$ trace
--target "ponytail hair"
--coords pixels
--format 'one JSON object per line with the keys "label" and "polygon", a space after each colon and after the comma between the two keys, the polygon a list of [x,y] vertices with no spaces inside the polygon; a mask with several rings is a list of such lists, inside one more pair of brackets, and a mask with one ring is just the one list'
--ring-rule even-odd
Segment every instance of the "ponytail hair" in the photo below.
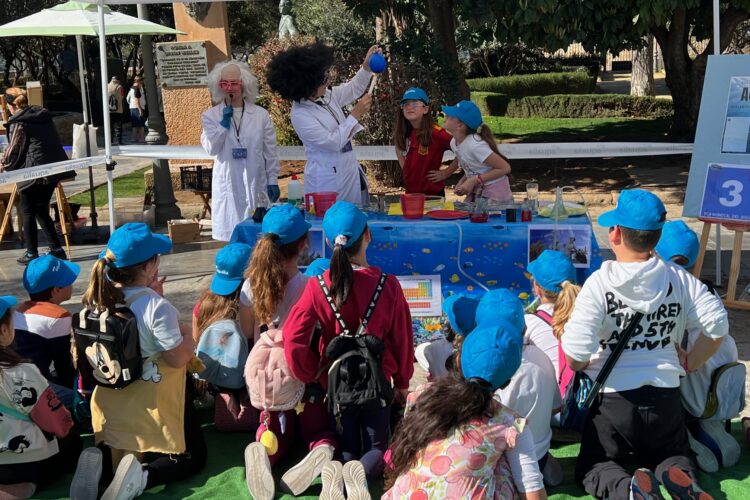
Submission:
{"label": "ponytail hair", "polygon": [[223,320],[237,320],[239,316],[239,300],[241,289],[239,286],[232,294],[226,295],[220,295],[216,294],[209,289],[205,290],[200,298],[196,324],[196,331],[194,337],[195,344],[197,345],[204,330],[213,323]]}
{"label": "ponytail hair", "polygon": [[335,303],[339,308],[346,301],[352,289],[354,277],[353,269],[350,260],[351,257],[357,254],[360,250],[364,240],[364,236],[369,230],[366,225],[360,236],[350,247],[346,248],[340,244],[335,244],[329,266],[330,292]]}
{"label": "ponytail hair", "polygon": [[111,251],[107,249],[103,258],[98,259],[91,271],[88,287],[82,299],[83,306],[101,313],[106,310],[113,311],[117,305],[124,302],[122,287],[134,284],[139,278],[147,265],[159,257],[157,253],[146,261],[141,263],[126,267],[118,268],[111,265],[115,262],[116,257]]}
{"label": "ponytail hair", "polygon": [[492,151],[500,156],[504,160],[509,163],[508,158],[503,155],[499,150],[493,133],[488,124],[482,123],[479,127],[475,132],[489,146]]}
{"label": "ponytail hair", "polygon": [[[474,381],[467,380],[459,373],[461,369],[455,369],[437,380],[424,390],[417,400],[415,405],[406,415],[398,427],[392,440],[392,467],[386,469],[386,489],[392,487],[397,478],[408,471],[417,461],[419,454],[433,441],[446,438],[453,429],[463,426],[473,420],[493,417],[498,405],[493,398],[493,392]],[[452,404],[444,404],[449,400]]]}
{"label": "ponytail hair", "polygon": [[278,245],[279,235],[268,232],[256,243],[246,275],[249,279],[253,297],[253,310],[256,320],[263,324],[271,323],[276,314],[276,310],[283,300],[285,288],[288,281],[285,271],[285,266],[287,261],[298,256],[307,240],[307,232],[297,240],[284,245]]}
{"label": "ponytail hair", "polygon": [[581,287],[566,280],[561,283],[562,290],[556,294],[556,298],[554,301],[555,306],[552,318],[552,326],[553,334],[559,341],[563,333],[564,326],[570,318],[577,297],[581,289]]}

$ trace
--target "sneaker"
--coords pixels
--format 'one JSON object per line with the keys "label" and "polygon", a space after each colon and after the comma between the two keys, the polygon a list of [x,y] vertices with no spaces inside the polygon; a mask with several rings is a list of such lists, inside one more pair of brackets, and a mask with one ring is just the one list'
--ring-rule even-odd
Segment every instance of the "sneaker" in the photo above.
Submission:
{"label": "sneaker", "polygon": [[101,450],[95,447],[89,447],[82,451],[79,457],[78,464],[73,477],[70,487],[70,500],[96,500],[98,495],[98,489],[99,481],[101,477],[103,456]]}
{"label": "sneaker", "polygon": [[630,500],[664,500],[659,488],[659,483],[655,475],[648,469],[641,468],[636,470],[631,480],[630,489]]}
{"label": "sneaker", "polygon": [[271,465],[265,448],[263,444],[259,442],[252,442],[246,448],[244,453],[246,470],[245,471],[246,483],[251,496],[254,500],[272,500],[275,492],[274,481],[271,470]]}
{"label": "sneaker", "polygon": [[146,487],[147,477],[147,473],[134,455],[128,453],[121,461],[118,466],[113,479],[109,486],[102,495],[101,500],[131,500],[141,495]]}
{"label": "sneaker", "polygon": [[62,260],[68,260],[67,254],[66,254],[65,250],[61,247],[54,249],[50,248],[47,253],[53,256]]}
{"label": "sneaker", "polygon": [[696,455],[696,461],[698,465],[704,472],[711,473],[717,472],[719,468],[719,464],[716,455],[705,445],[693,437],[692,433],[689,431],[687,432],[689,444],[691,449]]}
{"label": "sneaker", "polygon": [[542,469],[543,478],[545,485],[552,487],[559,486],[563,481],[563,471],[559,462],[550,454],[548,454],[543,471]]}
{"label": "sneaker", "polygon": [[741,453],[741,449],[740,445],[734,437],[725,430],[723,422],[719,421],[714,421],[700,420],[698,432],[696,436],[697,440],[710,449],[715,455],[722,467],[731,467],[738,463]]}
{"label": "sneaker", "polygon": [[303,492],[308,489],[311,484],[320,474],[323,468],[333,458],[333,447],[329,445],[321,445],[312,449],[303,460],[286,472],[282,477],[280,482],[280,486],[282,490],[295,496],[299,496]]}
{"label": "sneaker", "polygon": [[38,253],[31,253],[27,251],[19,258],[17,260],[18,263],[24,265],[39,257]]}
{"label": "sneaker", "polygon": [[331,461],[324,466],[321,473],[322,488],[320,496],[320,500],[345,500],[342,468],[342,464],[337,461]]}
{"label": "sneaker", "polygon": [[368,488],[366,476],[363,466],[360,461],[354,460],[344,464],[342,472],[348,500],[372,500]]}
{"label": "sneaker", "polygon": [[27,482],[25,483],[6,484],[0,485],[0,499],[7,500],[26,499],[32,497],[36,490],[36,483]]}
{"label": "sneaker", "polygon": [[662,483],[673,499],[684,500],[713,500],[713,497],[703,491],[691,477],[685,471],[675,466],[671,466],[662,476]]}

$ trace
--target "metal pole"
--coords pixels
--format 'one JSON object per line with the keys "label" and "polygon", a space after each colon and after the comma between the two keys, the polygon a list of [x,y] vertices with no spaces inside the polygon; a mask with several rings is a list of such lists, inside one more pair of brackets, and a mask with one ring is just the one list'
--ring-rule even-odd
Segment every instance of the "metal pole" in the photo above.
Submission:
{"label": "metal pole", "polygon": [[[721,53],[720,28],[720,5],[719,0],[713,0],[713,47],[714,55],[719,56]],[[721,256],[722,252],[721,247],[721,224],[717,223],[715,227],[716,250],[715,255],[716,265],[715,263],[716,270],[715,285],[720,287],[721,281],[721,266],[722,268]]]}
{"label": "metal pole", "polygon": [[[87,156],[92,156],[89,135],[89,126],[91,122],[88,106],[88,95],[87,76],[85,68],[85,63],[82,45],[83,46],[82,35],[76,35],[76,41],[78,61],[80,89],[82,98],[82,107]],[[88,167],[90,200],[90,209],[91,227],[95,229],[98,227],[95,197],[94,189],[93,171],[93,167]]]}
{"label": "metal pole", "polygon": [[110,234],[114,232],[115,228],[115,218],[113,188],[113,171],[116,163],[112,160],[111,139],[111,130],[110,117],[108,111],[108,101],[107,82],[108,78],[107,61],[106,40],[104,16],[104,0],[98,0],[99,47],[101,80],[101,92],[103,117],[105,148],[105,160],[107,172],[108,200]]}

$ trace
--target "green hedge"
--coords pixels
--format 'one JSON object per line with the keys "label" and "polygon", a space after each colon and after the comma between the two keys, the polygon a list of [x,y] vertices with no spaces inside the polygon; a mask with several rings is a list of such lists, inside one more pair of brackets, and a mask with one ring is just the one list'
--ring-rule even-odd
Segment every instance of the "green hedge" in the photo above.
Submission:
{"label": "green hedge", "polygon": [[505,116],[511,98],[503,94],[492,93],[490,92],[471,92],[471,100],[478,106],[481,111],[483,116]]}
{"label": "green hedge", "polygon": [[535,96],[559,94],[588,94],[594,91],[596,83],[596,78],[591,76],[585,71],[575,71],[571,72],[549,73],[470,79],[466,80],[470,90],[478,92],[490,92],[515,97]]}
{"label": "green hedge", "polygon": [[671,100],[648,97],[635,97],[627,95],[609,94],[590,94],[588,95],[554,95],[525,97],[518,99],[511,99],[506,108],[505,116],[515,118],[541,117],[546,118],[604,118],[615,117],[656,118],[673,116],[673,105]]}

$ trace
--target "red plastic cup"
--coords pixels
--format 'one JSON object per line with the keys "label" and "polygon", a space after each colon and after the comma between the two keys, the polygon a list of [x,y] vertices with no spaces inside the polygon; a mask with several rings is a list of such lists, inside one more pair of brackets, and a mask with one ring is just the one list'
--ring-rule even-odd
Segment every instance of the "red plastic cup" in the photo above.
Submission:
{"label": "red plastic cup", "polygon": [[475,223],[484,223],[488,221],[489,219],[489,214],[486,212],[477,212],[473,213],[470,213],[469,218],[470,222]]}
{"label": "red plastic cup", "polygon": [[425,195],[421,193],[413,193],[411,194],[405,194],[401,195],[400,200],[403,216],[406,219],[421,219],[423,216],[425,200]]}
{"label": "red plastic cup", "polygon": [[323,217],[325,213],[336,201],[337,195],[339,193],[333,192],[317,192],[312,194],[315,212],[316,217]]}

